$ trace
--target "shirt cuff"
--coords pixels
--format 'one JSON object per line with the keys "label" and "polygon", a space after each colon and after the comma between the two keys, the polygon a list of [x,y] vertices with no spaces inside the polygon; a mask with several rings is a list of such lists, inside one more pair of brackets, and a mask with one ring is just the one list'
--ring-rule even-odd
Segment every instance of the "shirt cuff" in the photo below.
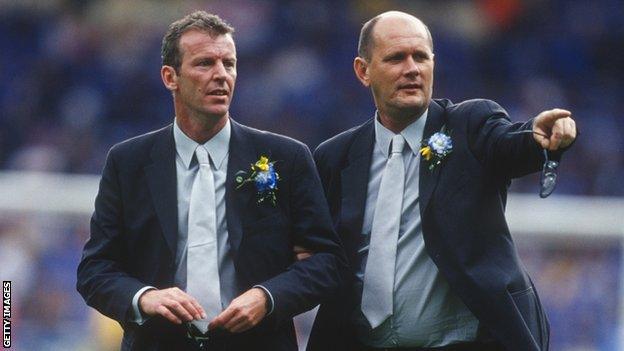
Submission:
{"label": "shirt cuff", "polygon": [[153,289],[157,289],[155,287],[151,286],[146,286],[141,289],[136,293],[135,294],[132,300],[133,313],[133,317],[130,321],[139,324],[140,325],[144,324],[149,318],[143,316],[139,308],[138,301],[140,297],[145,291]]}
{"label": "shirt cuff", "polygon": [[272,295],[269,290],[265,287],[261,285],[256,285],[252,287],[255,288],[259,288],[263,290],[269,298],[269,302],[270,306],[269,305],[267,316],[271,314],[273,312],[274,308],[274,300]]}

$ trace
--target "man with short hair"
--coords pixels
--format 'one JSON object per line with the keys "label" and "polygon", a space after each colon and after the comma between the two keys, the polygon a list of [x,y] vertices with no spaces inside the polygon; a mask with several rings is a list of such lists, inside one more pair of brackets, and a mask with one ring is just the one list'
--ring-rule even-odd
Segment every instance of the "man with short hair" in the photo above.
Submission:
{"label": "man with short hair", "polygon": [[543,112],[525,123],[511,123],[507,114],[497,103],[487,100],[471,100],[457,104],[445,99],[432,99],[434,65],[433,42],[429,29],[418,19],[406,13],[391,11],[377,16],[364,24],[360,36],[358,57],[354,59],[354,70],[360,82],[371,90],[377,110],[374,118],[321,144],[314,154],[336,229],[344,245],[352,272],[350,288],[332,302],[320,307],[307,350],[498,350],[535,351],[548,349],[549,326],[533,284],[521,264],[504,217],[507,189],[512,178],[538,171],[544,162],[543,148],[549,150],[549,157],[557,160],[576,137],[576,128],[569,111],[557,109]]}
{"label": "man with short hair", "polygon": [[161,76],[165,86],[172,93],[176,117],[173,125],[117,144],[110,150],[103,173],[91,223],[91,235],[85,246],[78,270],[77,288],[88,304],[121,324],[125,332],[121,350],[298,350],[291,317],[315,306],[338,291],[345,260],[334,231],[311,155],[306,146],[293,139],[243,126],[230,118],[229,109],[236,80],[236,51],[231,27],[217,16],[197,11],[172,24],[163,39]]}

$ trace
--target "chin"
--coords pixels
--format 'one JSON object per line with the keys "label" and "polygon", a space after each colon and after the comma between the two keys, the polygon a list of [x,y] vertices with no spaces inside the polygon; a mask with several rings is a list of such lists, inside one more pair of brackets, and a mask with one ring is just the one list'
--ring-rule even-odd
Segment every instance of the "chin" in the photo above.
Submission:
{"label": "chin", "polygon": [[397,109],[402,110],[413,110],[411,111],[425,109],[427,106],[426,102],[421,100],[417,100],[419,101],[406,101],[400,102],[395,105]]}
{"label": "chin", "polygon": [[221,117],[227,114],[228,112],[228,107],[224,107],[222,108],[216,108],[206,109],[205,108],[204,113],[211,116],[217,116]]}
{"label": "chin", "polygon": [[419,93],[420,94],[412,94],[408,95],[398,96],[393,99],[394,105],[399,106],[405,107],[414,106],[421,106],[425,103],[426,99],[423,95]]}

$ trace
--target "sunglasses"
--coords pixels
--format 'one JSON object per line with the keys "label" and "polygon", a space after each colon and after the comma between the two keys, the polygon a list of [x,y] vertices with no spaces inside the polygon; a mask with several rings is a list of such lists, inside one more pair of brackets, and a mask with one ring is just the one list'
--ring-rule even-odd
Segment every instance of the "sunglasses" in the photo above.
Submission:
{"label": "sunglasses", "polygon": [[[556,186],[558,174],[557,169],[559,165],[559,162],[553,160],[549,160],[548,153],[547,149],[543,149],[544,161],[540,178],[540,189],[539,194],[540,198],[545,198],[552,194]],[[511,134],[524,134],[533,133],[544,137],[549,138],[548,136],[542,133],[530,130],[524,130],[508,133]]]}
{"label": "sunglasses", "polygon": [[197,326],[190,322],[185,323],[187,331],[187,337],[192,340],[198,346],[200,350],[205,350],[210,347],[209,345],[209,341],[213,343],[215,342],[218,344],[224,342],[226,337],[227,337],[231,334],[222,328],[210,329],[206,333],[202,333],[197,327]]}

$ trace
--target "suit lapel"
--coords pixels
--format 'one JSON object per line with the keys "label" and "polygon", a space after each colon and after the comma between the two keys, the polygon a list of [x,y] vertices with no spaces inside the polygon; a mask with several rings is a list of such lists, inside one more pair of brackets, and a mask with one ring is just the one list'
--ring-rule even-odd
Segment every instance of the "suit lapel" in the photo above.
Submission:
{"label": "suit lapel", "polygon": [[231,119],[231,131],[226,182],[226,218],[228,230],[228,241],[235,257],[241,241],[242,235],[242,216],[253,195],[253,191],[244,188],[236,189],[235,176],[238,171],[242,170],[249,171],[250,164],[254,162],[257,156],[254,145],[251,141],[251,137],[245,130],[243,126]]}
{"label": "suit lapel", "polygon": [[177,186],[175,156],[176,152],[174,142],[172,125],[161,130],[151,152],[152,163],[144,168],[153,202],[154,207],[161,225],[163,234],[168,247],[175,258],[177,243]]}
{"label": "suit lapel", "polygon": [[[439,177],[440,169],[442,168],[443,164],[430,171],[428,162],[421,157],[420,159],[419,172],[419,183],[420,209],[421,217],[423,217],[437,183]],[[433,134],[441,129],[445,122],[444,113],[444,109],[434,101],[432,101],[429,106],[429,110],[423,134],[423,140],[428,139]]]}
{"label": "suit lapel", "polygon": [[342,238],[346,250],[351,256],[349,258],[352,263],[356,263],[357,255],[357,251],[362,243],[362,237],[361,233],[366,202],[368,182],[373,148],[374,144],[374,118],[365,124],[364,124],[355,138],[348,152],[348,166],[341,171],[341,187],[342,191],[341,198],[341,213],[340,217]]}

